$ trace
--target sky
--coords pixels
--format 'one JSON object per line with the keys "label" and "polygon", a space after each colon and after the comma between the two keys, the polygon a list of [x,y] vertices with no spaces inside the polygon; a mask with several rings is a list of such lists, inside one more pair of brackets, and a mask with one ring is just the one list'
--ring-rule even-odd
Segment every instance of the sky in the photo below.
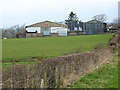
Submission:
{"label": "sky", "polygon": [[79,18],[79,20],[83,21],[83,22],[91,20],[93,16],[101,14],[106,14],[107,16],[107,22],[112,22],[112,20],[118,17],[118,1],[120,1],[120,0],[1,0],[0,3],[0,27],[5,28],[16,25],[24,25],[22,24],[28,25],[43,21],[47,20],[51,21],[55,21],[60,22],[65,21],[65,19],[67,19],[70,12],[72,11],[77,14],[77,15]]}

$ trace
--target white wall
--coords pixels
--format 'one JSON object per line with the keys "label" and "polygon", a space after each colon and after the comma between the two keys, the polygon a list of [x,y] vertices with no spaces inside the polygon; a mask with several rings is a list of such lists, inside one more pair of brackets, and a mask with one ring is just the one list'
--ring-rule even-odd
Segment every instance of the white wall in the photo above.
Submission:
{"label": "white wall", "polygon": [[[67,36],[67,28],[59,27],[51,27],[51,33],[58,33],[60,37],[61,36]],[[41,32],[41,28],[39,27],[29,27],[31,28],[27,28],[25,29],[29,32],[35,32],[37,29],[38,34],[39,33]]]}
{"label": "white wall", "polygon": [[39,34],[41,32],[41,28],[39,27],[30,27],[25,29],[29,32],[33,32],[37,31]]}
{"label": "white wall", "polygon": [[51,33],[58,33],[60,37],[61,36],[67,36],[67,28],[59,27],[51,27]]}

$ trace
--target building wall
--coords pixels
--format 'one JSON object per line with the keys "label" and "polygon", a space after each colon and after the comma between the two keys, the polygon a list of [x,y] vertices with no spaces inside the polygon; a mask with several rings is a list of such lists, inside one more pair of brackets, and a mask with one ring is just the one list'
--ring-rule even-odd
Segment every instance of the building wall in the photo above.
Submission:
{"label": "building wall", "polygon": [[68,36],[75,36],[80,35],[84,35],[84,32],[82,31],[70,31],[69,33],[68,31]]}
{"label": "building wall", "polygon": [[39,37],[43,37],[43,33],[26,33],[26,38]]}
{"label": "building wall", "polygon": [[[48,35],[48,36],[67,36],[67,28],[63,28],[63,27],[48,27],[47,31],[49,31],[50,32],[50,35]],[[37,32],[36,33],[34,32],[33,34],[32,32],[26,32],[26,38],[31,38],[31,37],[42,37],[45,36],[44,34],[44,31],[46,31],[45,29],[45,27],[41,27],[41,29],[40,30],[42,31],[40,33]],[[27,31],[30,31],[31,30],[32,31],[36,31],[31,28],[29,30],[27,29]],[[47,35],[46,36],[47,36]]]}
{"label": "building wall", "polygon": [[51,33],[50,36],[52,37],[56,37],[60,35],[57,33]]}
{"label": "building wall", "polygon": [[37,37],[43,37],[43,33],[37,33]]}
{"label": "building wall", "polygon": [[[87,22],[85,23],[77,21],[73,21],[75,22],[68,22],[68,31],[69,31],[72,33],[67,33],[70,35],[79,35],[83,34],[81,35],[85,34],[89,35],[94,34],[100,34],[104,32],[105,30],[106,32],[106,24],[104,23],[105,24],[98,22]],[[75,32],[72,32],[73,31],[81,31],[83,32],[79,34]]]}
{"label": "building wall", "polygon": [[44,33],[44,31],[49,31],[51,34],[51,28],[49,27],[41,27],[41,33]]}
{"label": "building wall", "polygon": [[[29,31],[26,33],[26,37],[35,37],[48,36],[59,36],[57,35],[62,36],[60,35],[65,36],[67,36],[67,25],[55,22],[48,21],[44,21],[42,22],[37,23],[30,25],[26,26],[26,31]],[[54,31],[52,35],[51,32],[52,34],[51,30],[53,29],[51,29],[52,27],[57,28],[56,31],[58,32],[55,32],[59,34],[55,34],[55,33]],[[64,29],[65,30],[65,34],[63,34]],[[36,32],[37,31],[36,35],[34,32]],[[61,30],[62,32],[62,33],[60,32]],[[42,34],[37,34],[40,33]]]}
{"label": "building wall", "polygon": [[84,26],[85,34],[89,35],[94,34],[102,34],[104,31],[102,27],[104,27],[102,25],[104,24],[100,23],[85,23]]}
{"label": "building wall", "polygon": [[82,31],[83,29],[83,22],[78,21],[74,21],[72,22],[68,22],[68,29],[71,31],[75,30],[79,30]]}
{"label": "building wall", "polygon": [[26,33],[26,38],[37,37],[37,33]]}
{"label": "building wall", "polygon": [[59,36],[67,36],[67,28],[61,27],[51,27],[51,34],[54,33],[58,33]]}
{"label": "building wall", "polygon": [[31,32],[33,32],[38,31],[36,32],[41,33],[41,28],[39,27],[30,27],[25,29],[27,30],[25,31]]}

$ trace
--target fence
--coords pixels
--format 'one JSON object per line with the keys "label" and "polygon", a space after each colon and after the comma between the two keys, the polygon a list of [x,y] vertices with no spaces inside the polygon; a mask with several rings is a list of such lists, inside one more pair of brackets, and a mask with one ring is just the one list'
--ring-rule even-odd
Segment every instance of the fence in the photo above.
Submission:
{"label": "fence", "polygon": [[16,65],[8,67],[7,67],[5,71],[3,71],[3,88],[52,88],[67,87],[67,85],[73,83],[77,80],[84,74],[89,72],[97,67],[103,63],[107,60],[114,54],[114,50],[111,48],[107,48],[105,49],[101,49],[92,51],[87,53],[75,54],[62,56],[55,58],[50,58],[43,61],[39,59],[38,60],[42,62],[40,63],[36,66],[28,65],[30,66],[20,65]]}

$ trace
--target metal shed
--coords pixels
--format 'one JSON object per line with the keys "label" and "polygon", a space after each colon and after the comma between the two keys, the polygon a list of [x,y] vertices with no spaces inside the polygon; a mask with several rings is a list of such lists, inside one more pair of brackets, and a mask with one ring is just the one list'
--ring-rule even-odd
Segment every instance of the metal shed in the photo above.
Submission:
{"label": "metal shed", "polygon": [[89,21],[85,23],[84,24],[84,28],[85,34],[89,35],[96,34],[100,34],[104,33],[105,29],[105,24],[99,21],[95,20],[90,20],[92,21]]}
{"label": "metal shed", "polygon": [[79,21],[71,21],[67,23],[69,31],[75,31],[75,30],[79,31],[83,31],[83,22]]}

